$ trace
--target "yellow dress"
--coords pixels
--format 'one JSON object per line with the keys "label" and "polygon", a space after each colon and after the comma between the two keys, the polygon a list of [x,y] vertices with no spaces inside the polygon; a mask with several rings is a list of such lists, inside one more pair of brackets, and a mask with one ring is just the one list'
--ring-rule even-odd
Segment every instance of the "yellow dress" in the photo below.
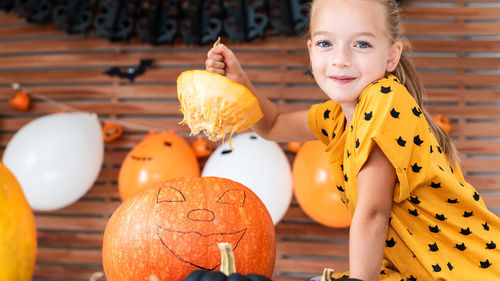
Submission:
{"label": "yellow dress", "polygon": [[374,144],[378,145],[393,165],[397,174],[397,182],[395,186],[393,201],[380,276],[380,280],[450,280],[479,281],[500,280],[500,230],[500,218],[488,210],[479,194],[464,178],[459,167],[450,164],[438,143],[416,102],[395,76],[391,75],[369,84],[362,92],[349,128],[345,128],[346,120],[339,104],[331,101],[313,105],[309,111],[308,122],[315,135],[327,146],[325,152],[335,178],[335,183],[343,201],[352,215],[356,207],[357,196],[356,179],[358,173],[367,159]]}

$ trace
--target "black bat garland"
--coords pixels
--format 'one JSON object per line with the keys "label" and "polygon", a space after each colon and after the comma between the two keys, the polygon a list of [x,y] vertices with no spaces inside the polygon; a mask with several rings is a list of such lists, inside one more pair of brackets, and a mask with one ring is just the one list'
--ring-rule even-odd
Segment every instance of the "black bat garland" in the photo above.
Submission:
{"label": "black bat garland", "polygon": [[143,59],[139,62],[138,66],[116,66],[112,67],[104,72],[106,75],[113,76],[117,76],[121,78],[127,78],[133,83],[136,77],[141,75],[145,73],[145,71],[153,65],[154,61],[153,59]]}

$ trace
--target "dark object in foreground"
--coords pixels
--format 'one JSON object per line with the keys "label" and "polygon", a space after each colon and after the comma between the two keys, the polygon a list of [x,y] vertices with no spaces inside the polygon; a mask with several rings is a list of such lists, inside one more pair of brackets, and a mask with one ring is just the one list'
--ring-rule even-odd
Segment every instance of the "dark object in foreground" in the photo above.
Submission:
{"label": "dark object in foreground", "polygon": [[221,252],[221,258],[220,271],[215,271],[197,270],[190,273],[183,281],[250,281],[273,281],[266,276],[255,274],[249,274],[245,275],[236,273],[235,262],[233,252],[233,246],[229,243],[218,243],[218,246]]}
{"label": "dark object in foreground", "polygon": [[227,276],[223,273],[219,271],[212,271],[198,270],[190,273],[187,277],[182,280],[185,281],[201,281],[202,279],[208,281],[273,281],[265,276],[254,274],[250,274],[244,275],[237,273],[233,273]]}

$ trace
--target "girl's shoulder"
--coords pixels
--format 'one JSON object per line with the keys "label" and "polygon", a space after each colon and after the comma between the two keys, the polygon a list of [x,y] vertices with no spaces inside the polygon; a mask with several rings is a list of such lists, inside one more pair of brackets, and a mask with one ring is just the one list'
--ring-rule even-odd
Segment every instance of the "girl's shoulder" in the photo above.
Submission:
{"label": "girl's shoulder", "polygon": [[389,74],[389,75],[380,79],[374,81],[367,86],[365,88],[359,97],[359,102],[366,101],[375,101],[379,100],[383,101],[389,99],[396,99],[401,101],[408,100],[416,103],[414,99],[403,84],[399,80],[395,75]]}
{"label": "girl's shoulder", "polygon": [[[373,82],[364,89],[359,98],[357,109],[359,111],[364,111],[368,113],[373,110],[381,114],[386,112],[394,118],[401,118],[408,115],[407,113],[419,116],[421,114],[421,110],[417,103],[407,89],[399,80],[396,76],[391,74]],[[382,115],[387,116],[387,113]]]}

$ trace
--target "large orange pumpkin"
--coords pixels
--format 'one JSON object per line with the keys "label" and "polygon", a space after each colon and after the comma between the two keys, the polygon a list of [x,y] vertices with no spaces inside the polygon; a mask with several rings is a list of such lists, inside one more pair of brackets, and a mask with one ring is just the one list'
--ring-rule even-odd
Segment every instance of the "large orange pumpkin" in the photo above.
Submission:
{"label": "large orange pumpkin", "polygon": [[150,186],[156,182],[184,176],[200,176],[200,170],[197,158],[192,148],[184,139],[173,132],[174,131],[159,133],[150,133],[135,147],[130,151],[123,162],[119,172],[118,183],[120,196],[123,201],[129,198],[144,188]]}
{"label": "large orange pumpkin", "polygon": [[18,182],[12,173],[0,162],[0,280],[19,281],[26,281],[31,280],[35,264],[37,243],[36,236],[36,230],[33,212],[28,203]]}
{"label": "large orange pumpkin", "polygon": [[265,206],[253,192],[242,184],[227,179],[215,177],[183,177],[157,183],[126,201],[117,209],[108,222],[104,234],[102,255],[105,274],[108,281],[146,281],[152,273],[161,280],[180,281],[191,272],[199,269],[216,270],[220,267],[219,241],[233,244],[235,260],[238,265],[238,272],[243,274],[254,273],[268,276],[272,275],[275,259],[275,229],[271,218]]}

